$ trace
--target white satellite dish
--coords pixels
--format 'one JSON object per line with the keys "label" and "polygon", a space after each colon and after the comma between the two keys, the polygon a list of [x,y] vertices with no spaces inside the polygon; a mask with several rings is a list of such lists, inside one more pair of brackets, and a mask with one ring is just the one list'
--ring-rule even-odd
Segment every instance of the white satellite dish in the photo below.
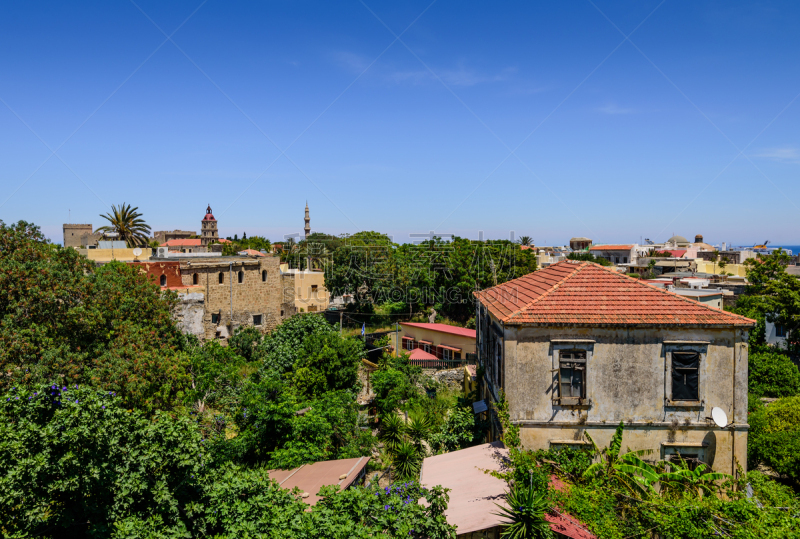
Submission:
{"label": "white satellite dish", "polygon": [[714,407],[711,413],[712,419],[718,427],[723,428],[728,427],[728,419],[726,413],[722,409],[718,407]]}
{"label": "white satellite dish", "polygon": [[137,247],[133,249],[133,255],[136,257],[141,256],[142,252],[143,252],[141,248]]}

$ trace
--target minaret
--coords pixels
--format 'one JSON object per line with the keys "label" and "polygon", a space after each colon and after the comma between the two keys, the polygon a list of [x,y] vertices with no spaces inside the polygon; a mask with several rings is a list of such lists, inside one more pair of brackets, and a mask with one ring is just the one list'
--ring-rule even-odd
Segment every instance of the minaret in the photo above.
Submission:
{"label": "minaret", "polygon": [[307,203],[306,202],[305,211],[305,219],[304,217],[305,225],[304,229],[305,233],[305,238],[307,239],[311,232],[310,223],[309,208]]}
{"label": "minaret", "polygon": [[210,203],[207,208],[207,212],[201,223],[201,246],[205,247],[219,240],[217,224],[217,221],[213,215]]}

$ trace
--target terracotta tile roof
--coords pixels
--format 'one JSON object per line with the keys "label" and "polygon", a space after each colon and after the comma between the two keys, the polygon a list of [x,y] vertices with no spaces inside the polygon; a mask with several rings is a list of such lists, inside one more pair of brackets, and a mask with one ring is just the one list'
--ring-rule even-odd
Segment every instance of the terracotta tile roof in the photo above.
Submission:
{"label": "terracotta tile roof", "polygon": [[592,247],[588,250],[593,251],[603,251],[630,250],[634,247],[631,245],[597,245]]}
{"label": "terracotta tile roof", "polygon": [[570,325],[660,325],[730,326],[751,327],[755,325],[754,320],[713,308],[665,290],[659,289],[594,263],[565,261],[497,286],[475,293],[480,302],[497,318],[507,324]]}
{"label": "terracotta tile roof", "polygon": [[400,323],[401,326],[413,327],[423,329],[427,329],[439,332],[451,334],[476,339],[476,330],[439,323]]}
{"label": "terracotta tile roof", "polygon": [[253,256],[264,257],[265,255],[259,251],[252,249],[247,249],[242,251],[238,252],[239,255],[248,256]]}
{"label": "terracotta tile roof", "polygon": [[161,244],[161,246],[174,247],[197,247],[201,246],[201,238],[195,238],[193,239],[172,239],[168,241]]}

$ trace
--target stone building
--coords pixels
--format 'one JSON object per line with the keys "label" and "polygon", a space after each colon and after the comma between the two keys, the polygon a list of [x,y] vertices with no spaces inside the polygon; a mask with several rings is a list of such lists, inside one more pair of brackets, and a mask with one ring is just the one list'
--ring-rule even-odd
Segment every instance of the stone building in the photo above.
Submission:
{"label": "stone building", "polygon": [[264,333],[273,329],[295,311],[282,309],[284,291],[277,256],[258,257],[236,256],[232,257],[171,254],[165,258],[152,257],[147,261],[130,263],[142,271],[155,284],[178,293],[180,301],[174,315],[184,332],[196,335],[200,340],[217,339],[224,341],[239,327],[254,326]]}
{"label": "stone building", "polygon": [[218,232],[217,221],[213,215],[210,203],[207,208],[207,212],[202,221],[201,222],[201,246],[206,247],[213,243],[219,242],[219,237]]}
{"label": "stone building", "polygon": [[584,237],[574,237],[570,239],[569,246],[574,251],[580,251],[585,250],[592,246],[592,240],[588,238]]}
{"label": "stone building", "polygon": [[186,240],[197,236],[196,232],[192,231],[176,230],[170,231],[155,231],[152,238],[160,244],[162,244],[171,240]]}
{"label": "stone building", "polygon": [[93,228],[91,224],[63,224],[63,246],[65,247],[82,248],[81,237],[85,235],[91,236]]}
{"label": "stone building", "polygon": [[193,287],[191,293],[203,295],[203,311],[202,320],[193,317],[191,324],[184,323],[185,330],[195,334],[202,339],[227,339],[237,327],[253,326],[265,333],[275,328],[281,321],[281,305],[283,293],[278,257],[236,257],[203,257],[179,258],[182,286]]}
{"label": "stone building", "polygon": [[[510,420],[521,427],[521,441],[527,449],[585,445],[588,432],[600,447],[607,446],[618,423],[625,422],[623,448],[652,450],[651,460],[669,459],[678,453],[685,458],[706,462],[716,471],[735,474],[737,463],[746,467],[748,382],[748,333],[756,322],[642,283],[593,263],[567,261],[477,293],[476,320],[479,358],[485,369],[481,392],[488,402],[497,401],[502,389],[509,403]],[[708,419],[714,406],[723,409],[732,424],[722,429]]]}

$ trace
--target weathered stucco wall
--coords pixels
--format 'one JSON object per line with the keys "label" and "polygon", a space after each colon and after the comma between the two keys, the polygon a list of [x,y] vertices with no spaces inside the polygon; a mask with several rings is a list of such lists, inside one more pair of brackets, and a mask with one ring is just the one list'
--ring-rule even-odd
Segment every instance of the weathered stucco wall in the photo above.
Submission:
{"label": "weathered stucco wall", "polygon": [[[716,470],[731,473],[735,467],[734,458],[746,467],[747,415],[747,332],[732,329],[674,328],[568,328],[506,327],[501,384],[509,400],[511,420],[520,425],[523,445],[531,449],[547,448],[560,441],[584,439],[583,432],[587,430],[600,446],[607,445],[618,423],[623,420],[626,425],[623,447],[653,450],[653,458],[665,458],[670,452],[697,453]],[[561,405],[557,398],[558,353],[561,349],[587,349],[585,402],[578,405]],[[670,352],[683,349],[701,350],[699,374],[699,404],[670,402]],[[725,431],[707,420],[713,407],[721,407],[734,425]],[[736,445],[734,453],[731,432],[735,431]]]}

